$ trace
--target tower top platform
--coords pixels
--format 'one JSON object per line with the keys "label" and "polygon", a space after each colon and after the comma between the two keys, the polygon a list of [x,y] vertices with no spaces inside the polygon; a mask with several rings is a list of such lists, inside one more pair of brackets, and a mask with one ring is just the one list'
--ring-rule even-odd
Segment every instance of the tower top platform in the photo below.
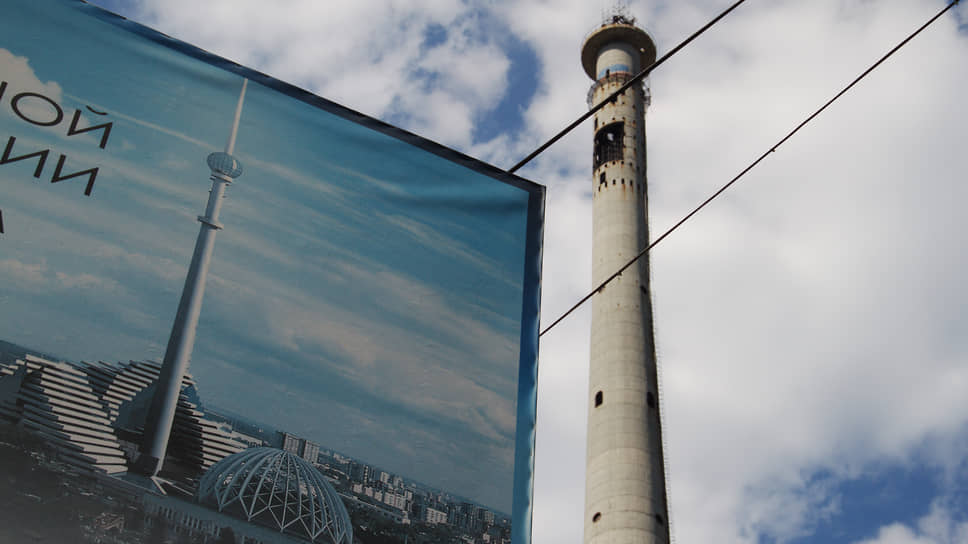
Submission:
{"label": "tower top platform", "polygon": [[635,47],[640,53],[639,64],[641,69],[649,66],[656,60],[656,46],[650,35],[642,29],[636,26],[626,17],[617,16],[606,22],[586,37],[582,47],[581,57],[582,65],[587,75],[594,80],[597,80],[596,65],[599,52],[603,47],[611,43],[624,43]]}

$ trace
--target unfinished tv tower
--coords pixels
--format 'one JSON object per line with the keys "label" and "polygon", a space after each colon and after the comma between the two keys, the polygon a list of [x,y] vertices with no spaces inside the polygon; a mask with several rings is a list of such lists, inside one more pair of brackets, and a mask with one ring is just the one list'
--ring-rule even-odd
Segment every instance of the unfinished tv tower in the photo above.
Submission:
{"label": "unfinished tv tower", "polygon": [[[584,540],[585,544],[667,544],[670,536],[659,408],[650,283],[649,257],[648,253],[611,282],[592,299],[592,317]],[[635,85],[594,114],[593,177],[593,285],[599,285],[648,245],[645,114],[649,100],[646,87]],[[584,41],[581,56],[583,68],[594,81],[589,94],[589,106],[600,103],[644,68],[655,62],[656,50],[653,40],[623,9],[616,9]]]}

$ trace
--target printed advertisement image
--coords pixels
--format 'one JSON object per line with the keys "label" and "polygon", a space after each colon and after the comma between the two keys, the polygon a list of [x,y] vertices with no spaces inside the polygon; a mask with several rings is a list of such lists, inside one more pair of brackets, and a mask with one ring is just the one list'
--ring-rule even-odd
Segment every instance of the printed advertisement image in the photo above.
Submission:
{"label": "printed advertisement image", "polygon": [[143,543],[530,544],[544,187],[77,0],[0,0],[0,295],[0,542]]}

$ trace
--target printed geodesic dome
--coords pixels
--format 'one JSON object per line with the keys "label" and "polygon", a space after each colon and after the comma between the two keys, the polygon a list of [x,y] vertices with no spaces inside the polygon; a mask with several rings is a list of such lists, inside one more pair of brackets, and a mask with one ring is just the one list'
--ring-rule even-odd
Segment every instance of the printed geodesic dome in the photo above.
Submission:
{"label": "printed geodesic dome", "polygon": [[315,543],[352,544],[352,529],[346,509],[339,496],[320,471],[307,461],[286,451],[265,447],[255,447],[229,456],[214,464],[202,477],[196,495],[198,502],[233,516]]}

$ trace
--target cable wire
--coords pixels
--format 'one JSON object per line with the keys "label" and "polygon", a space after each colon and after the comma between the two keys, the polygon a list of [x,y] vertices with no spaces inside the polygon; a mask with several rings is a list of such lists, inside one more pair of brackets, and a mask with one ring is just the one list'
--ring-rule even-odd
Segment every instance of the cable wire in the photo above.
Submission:
{"label": "cable wire", "polygon": [[636,255],[617,271],[610,276],[538,334],[540,338],[574,311],[581,306],[638,260],[730,187],[789,139],[890,57],[953,7],[958,4],[961,0],[952,0],[948,5],[899,43],[863,72],[839,92],[772,146],[738,174]]}
{"label": "cable wire", "polygon": [[509,169],[507,173],[513,173],[528,163],[607,104],[614,100],[626,90],[646,77],[657,67],[663,63],[692,41],[714,25],[746,0],[739,0],[731,6],[687,38],[678,45],[633,77],[618,89],[566,127],[523,159]]}

